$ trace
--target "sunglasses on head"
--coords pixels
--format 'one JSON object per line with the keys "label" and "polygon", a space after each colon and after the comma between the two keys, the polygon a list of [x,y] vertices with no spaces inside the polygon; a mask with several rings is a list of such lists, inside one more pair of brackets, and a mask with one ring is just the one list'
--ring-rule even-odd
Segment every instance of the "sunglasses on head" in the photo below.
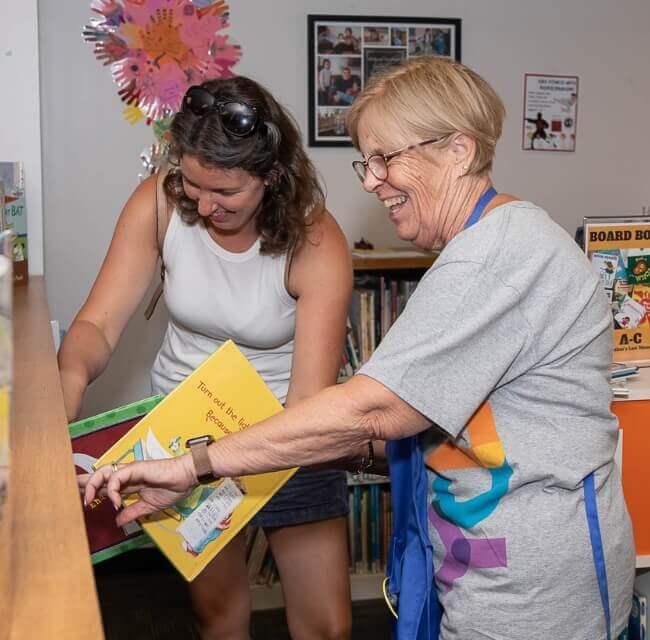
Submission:
{"label": "sunglasses on head", "polygon": [[245,137],[254,132],[259,123],[259,116],[256,108],[246,103],[235,100],[225,100],[219,99],[209,91],[200,86],[192,86],[187,91],[182,102],[182,110],[186,109],[200,117],[211,111],[216,111],[219,115],[224,128],[227,132],[237,137]]}

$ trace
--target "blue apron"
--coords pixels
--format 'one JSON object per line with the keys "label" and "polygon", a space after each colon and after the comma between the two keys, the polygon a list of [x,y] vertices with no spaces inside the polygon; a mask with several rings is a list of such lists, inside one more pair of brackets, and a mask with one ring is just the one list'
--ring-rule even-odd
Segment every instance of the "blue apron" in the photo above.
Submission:
{"label": "blue apron", "polygon": [[[393,622],[393,636],[395,640],[438,640],[442,610],[438,600],[434,576],[433,551],[428,529],[428,477],[417,435],[386,443],[386,453],[390,469],[393,533],[387,562],[386,597],[392,607],[399,612]],[[584,494],[590,538],[607,632],[607,640],[611,640],[609,599],[603,549],[599,526],[593,472],[584,479]],[[468,228],[479,220],[487,204],[498,193],[491,187],[481,197],[464,227]]]}

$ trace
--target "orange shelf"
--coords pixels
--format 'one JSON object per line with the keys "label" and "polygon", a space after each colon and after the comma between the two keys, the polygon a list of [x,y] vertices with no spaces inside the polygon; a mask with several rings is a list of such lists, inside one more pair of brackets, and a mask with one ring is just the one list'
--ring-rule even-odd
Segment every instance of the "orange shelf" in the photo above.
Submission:
{"label": "orange shelf", "polygon": [[650,400],[636,400],[634,401],[616,402],[612,403],[612,411],[617,415],[623,434],[622,465],[622,479],[625,498],[632,521],[637,556],[650,556],[650,512],[648,496],[650,489],[650,465],[649,461],[650,447],[650,434],[647,429],[650,424]]}

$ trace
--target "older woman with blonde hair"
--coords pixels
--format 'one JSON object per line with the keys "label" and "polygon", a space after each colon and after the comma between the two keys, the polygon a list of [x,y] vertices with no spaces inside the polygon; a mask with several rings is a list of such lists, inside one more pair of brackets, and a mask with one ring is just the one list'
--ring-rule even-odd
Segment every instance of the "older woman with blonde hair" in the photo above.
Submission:
{"label": "older woman with blonde hair", "polygon": [[[618,425],[610,410],[608,374],[612,346],[609,310],[596,274],[570,237],[539,206],[493,189],[490,171],[504,116],[504,105],[489,84],[469,68],[452,61],[423,56],[374,78],[350,109],[349,130],[364,159],[353,162],[364,189],[381,200],[398,237],[422,248],[443,247],[439,257],[422,279],[407,306],[365,366],[347,383],[326,389],[266,421],[211,445],[208,451],[215,476],[233,476],[337,460],[364,468],[387,457],[392,479],[395,532],[391,547],[386,596],[397,617],[396,636],[401,639],[487,639],[614,638],[624,629],[630,609],[635,560],[631,528],[614,459]],[[101,468],[87,481],[85,498],[89,502],[100,489],[119,507],[123,495],[139,490],[140,499],[118,515],[121,524],[173,503],[198,483],[191,455],[166,461],[135,463],[116,470]]]}

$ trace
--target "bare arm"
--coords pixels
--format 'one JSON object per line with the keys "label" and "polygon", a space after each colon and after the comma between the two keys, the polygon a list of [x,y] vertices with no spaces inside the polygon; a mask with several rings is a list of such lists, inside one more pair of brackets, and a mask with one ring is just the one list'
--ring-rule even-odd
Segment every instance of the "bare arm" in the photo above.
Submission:
{"label": "bare arm", "polygon": [[69,421],[77,417],[83,395],[88,384],[101,374],[108,363],[123,330],[132,314],[143,297],[154,274],[158,251],[157,247],[155,197],[156,177],[152,176],[139,185],[126,204],[118,220],[109,249],[88,298],[72,323],[60,348],[58,359],[66,411]]}
{"label": "bare arm", "polygon": [[[295,343],[290,385],[286,403],[289,407],[327,387],[335,384],[338,377],[344,345],[347,318],[352,288],[352,271],[351,258],[346,239],[338,225],[329,213],[325,212],[324,217],[312,229],[308,241],[294,258],[290,273],[289,289],[297,299],[297,314]],[[350,450],[345,458],[328,462],[317,466],[357,471],[362,456],[367,456],[367,444],[357,451]],[[375,460],[372,471],[376,473],[388,473],[383,442],[377,440],[374,444]]]}
{"label": "bare arm", "polygon": [[[242,431],[221,439],[207,447],[215,475],[232,477],[307,465],[312,465],[349,457],[351,452],[362,451],[369,440],[386,440],[397,439],[421,432],[431,425],[429,420],[377,381],[359,374],[346,383],[327,388],[308,399]],[[187,454],[170,460],[137,462],[126,465],[114,472],[109,465],[99,468],[86,482],[84,499],[89,504],[100,491],[107,494],[116,508],[122,504],[122,497],[139,491],[140,499],[127,507],[117,516],[116,521],[120,526],[135,519],[172,505],[196,485],[197,479],[191,455]]]}
{"label": "bare arm", "polygon": [[307,240],[294,257],[289,274],[288,284],[289,292],[297,299],[294,349],[290,383],[285,405],[292,406],[328,386],[335,384],[341,364],[346,328],[346,321],[352,288],[352,272],[351,259],[345,237],[331,214],[325,211],[322,217],[311,228]]}
{"label": "bare arm", "polygon": [[[243,431],[218,441],[208,447],[214,473],[221,476],[236,476],[288,468],[297,465],[312,465],[345,458],[356,457],[367,450],[368,440],[394,440],[416,434],[432,426],[428,419],[380,383],[364,375],[356,375],[348,382],[325,389],[309,399]],[[191,458],[186,459],[192,473]]]}

